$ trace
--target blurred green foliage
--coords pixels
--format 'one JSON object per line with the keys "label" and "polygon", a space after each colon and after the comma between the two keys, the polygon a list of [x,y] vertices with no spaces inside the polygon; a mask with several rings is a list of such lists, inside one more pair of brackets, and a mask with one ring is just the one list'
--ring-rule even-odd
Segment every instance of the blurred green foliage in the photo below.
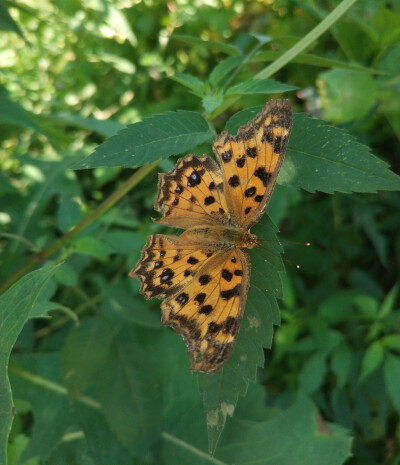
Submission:
{"label": "blurred green foliage", "polygon": [[[222,435],[215,457],[216,463],[294,464],[298,459],[313,464],[395,465],[400,459],[400,320],[398,293],[400,251],[398,178],[383,165],[400,174],[400,4],[395,0],[359,0],[331,29],[268,80],[253,82],[253,77],[295,44],[340,3],[335,0],[228,0],[167,2],[160,0],[0,1],[0,144],[0,219],[1,281],[4,288],[32,269],[26,262],[40,269],[23,277],[0,297],[0,358],[1,364],[0,449],[4,446],[12,416],[10,387],[5,375],[10,351],[9,373],[16,411],[8,444],[8,464],[53,464],[208,463],[207,432],[211,450]],[[184,344],[170,329],[161,327],[159,302],[142,299],[138,282],[126,276],[139,257],[147,236],[161,229],[151,222],[157,179],[157,167],[121,169],[122,162],[73,172],[70,168],[127,125],[176,110],[204,113],[204,136],[193,153],[210,153],[210,133],[220,131],[236,111],[262,105],[266,99],[297,88],[289,95],[296,113],[306,111],[341,128],[334,128],[296,114],[293,144],[286,161],[296,160],[301,142],[310,154],[313,143],[327,154],[345,153],[357,175],[313,171],[293,180],[287,163],[267,211],[280,230],[279,239],[310,241],[308,249],[285,243],[286,256],[302,268],[287,267],[287,274],[278,272],[284,289],[280,304],[282,320],[256,384],[247,383],[254,375],[232,377],[232,401],[219,403],[219,417],[213,416],[213,398],[204,398],[205,415],[195,378],[188,371],[189,363]],[[127,183],[131,187],[113,205],[94,213]],[[178,154],[161,143],[151,160]],[[377,157],[371,169],[371,181],[364,177],[369,154],[368,145]],[[248,120],[249,113],[238,114],[229,121],[231,129]],[[201,391],[209,394],[214,377],[200,379]],[[113,156],[113,138],[97,149]],[[161,161],[158,170],[171,170],[176,158]],[[263,365],[259,343],[252,357]],[[86,225],[74,236],[74,227],[87,220]],[[244,345],[248,333],[242,328]]]}

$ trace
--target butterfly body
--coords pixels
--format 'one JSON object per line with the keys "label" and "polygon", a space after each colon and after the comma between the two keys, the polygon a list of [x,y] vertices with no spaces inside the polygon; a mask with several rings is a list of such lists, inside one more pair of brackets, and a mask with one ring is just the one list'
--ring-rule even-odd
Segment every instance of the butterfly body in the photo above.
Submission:
{"label": "butterfly body", "polygon": [[205,244],[210,241],[210,248],[214,248],[215,250],[228,249],[233,247],[246,248],[250,249],[261,244],[257,241],[257,237],[248,230],[240,228],[225,226],[203,226],[191,228],[183,232],[180,237],[181,239],[186,241],[191,239],[201,241]]}
{"label": "butterfly body", "polygon": [[268,101],[263,110],[245,125],[239,128],[237,137],[231,137],[225,130],[212,145],[220,165],[207,155],[200,157],[190,154],[180,159],[175,168],[168,173],[160,174],[155,209],[162,212],[162,218],[154,222],[186,230],[179,236],[155,234],[149,237],[136,268],[129,275],[140,279],[141,285],[140,291],[148,300],[155,297],[163,299],[161,306],[163,324],[171,326],[182,335],[192,359],[191,370],[215,373],[226,361],[232,352],[238,333],[244,310],[250,279],[251,262],[245,250],[260,245],[255,235],[250,233],[250,228],[259,221],[270,199],[286,151],[292,123],[291,104],[286,100]]}

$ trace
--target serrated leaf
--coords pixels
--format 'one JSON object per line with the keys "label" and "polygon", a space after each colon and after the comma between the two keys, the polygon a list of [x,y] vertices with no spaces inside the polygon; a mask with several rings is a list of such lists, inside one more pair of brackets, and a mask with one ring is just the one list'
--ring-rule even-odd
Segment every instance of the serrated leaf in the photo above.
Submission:
{"label": "serrated leaf", "polygon": [[204,92],[204,84],[201,80],[194,76],[184,73],[177,73],[169,78],[189,88],[197,95],[201,97],[203,97],[202,96]]}
{"label": "serrated leaf", "polygon": [[286,157],[277,182],[302,188],[310,192],[320,191],[325,193],[342,192],[375,192],[379,190],[400,190],[400,177],[388,169],[389,165],[372,154],[367,146],[361,144],[345,130],[333,127],[320,120],[314,119],[305,114],[295,114],[292,132]]}
{"label": "serrated leaf", "polygon": [[[278,179],[278,183],[304,189],[310,192],[320,191],[325,193],[342,192],[375,192],[379,190],[400,190],[400,177],[388,169],[389,165],[372,154],[368,147],[360,143],[346,131],[329,125],[321,120],[311,118],[306,113],[294,114],[293,127],[286,156]],[[227,122],[227,128],[231,134],[235,134],[239,126],[245,123],[259,112],[262,107],[254,107],[237,113]]]}
{"label": "serrated leaf", "polygon": [[393,355],[389,354],[386,359],[384,366],[384,375],[386,391],[390,397],[394,407],[400,415],[400,397],[399,393],[400,379],[400,359]]}
{"label": "serrated leaf", "polygon": [[211,139],[212,135],[207,122],[200,113],[182,110],[175,112],[170,112],[146,118],[141,122],[130,125],[102,144],[88,157],[73,165],[71,169],[84,169],[105,166],[140,166],[174,154],[179,154],[204,142]]}
{"label": "serrated leaf", "polygon": [[282,93],[298,89],[298,87],[285,84],[272,79],[256,79],[252,80],[249,80],[228,88],[225,95],[233,95],[256,94],[261,94]]}
{"label": "serrated leaf", "polygon": [[[199,389],[203,396],[203,401],[207,419],[207,425],[210,453],[214,452],[228,416],[232,416],[236,406],[239,395],[245,396],[250,381],[255,381],[258,366],[263,366],[264,360],[263,347],[271,348],[273,333],[273,325],[280,325],[280,316],[276,297],[282,294],[282,288],[279,271],[283,269],[283,264],[279,255],[282,250],[279,242],[270,242],[268,246],[272,253],[260,248],[250,251],[252,265],[251,280],[246,307],[237,342],[232,355],[222,369],[212,376],[203,374],[198,375]],[[269,218],[265,215],[258,225],[251,230],[262,239],[276,241],[275,227]]]}
{"label": "serrated leaf", "polygon": [[11,390],[7,374],[8,360],[13,346],[26,321],[30,318],[30,314],[39,295],[46,283],[54,273],[57,268],[54,266],[48,266],[32,272],[22,278],[16,283],[0,297],[0,396],[1,400],[0,405],[0,463],[7,463],[6,452],[6,445],[12,421],[12,401]]}
{"label": "serrated leaf", "polygon": [[[296,456],[301,463],[317,465],[341,465],[350,456],[351,446],[351,440],[344,428],[324,421],[311,401],[303,395],[299,396],[291,407],[284,411],[280,411],[271,418],[266,417],[266,410],[263,405],[258,403],[262,397],[255,395],[253,387],[261,390],[261,386],[252,386],[252,390],[245,402],[250,405],[251,411],[258,409],[257,417],[246,420],[231,419],[228,424],[214,457],[207,456],[198,440],[204,434],[198,421],[188,421],[189,426],[179,428],[180,421],[163,432],[162,463],[166,465],[183,464],[202,465],[206,463],[214,463],[220,465],[238,464],[243,465],[259,464],[272,465],[293,465],[293,451],[296,450]],[[191,406],[192,416],[197,414],[197,404],[189,404],[185,404]],[[186,390],[182,393],[186,397]]]}

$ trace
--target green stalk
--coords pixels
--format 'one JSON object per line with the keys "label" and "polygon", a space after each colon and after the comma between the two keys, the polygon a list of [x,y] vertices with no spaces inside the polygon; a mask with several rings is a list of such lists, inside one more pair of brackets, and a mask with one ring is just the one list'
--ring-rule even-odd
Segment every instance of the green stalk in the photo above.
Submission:
{"label": "green stalk", "polygon": [[71,230],[60,238],[48,246],[40,252],[35,254],[0,286],[0,294],[7,290],[13,284],[17,281],[39,263],[41,263],[54,253],[71,242],[74,237],[100,217],[112,207],[155,168],[159,164],[160,159],[150,164],[143,166],[138,170],[116,191],[112,194],[102,203]]}
{"label": "green stalk", "polygon": [[[306,49],[331,27],[335,23],[351,8],[357,0],[343,0],[332,12],[323,19],[320,23],[298,42],[263,70],[253,77],[256,79],[263,79],[271,77],[273,75]],[[210,120],[214,119],[242,97],[239,96],[226,99],[210,116]]]}

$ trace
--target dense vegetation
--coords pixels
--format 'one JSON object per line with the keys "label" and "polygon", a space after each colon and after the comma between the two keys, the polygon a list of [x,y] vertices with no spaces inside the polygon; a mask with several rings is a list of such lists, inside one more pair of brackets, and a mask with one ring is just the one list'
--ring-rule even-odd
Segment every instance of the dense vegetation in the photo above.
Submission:
{"label": "dense vegetation", "polygon": [[[400,6],[396,0],[258,0],[225,0],[165,2],[161,0],[0,1],[1,64],[0,85],[0,199],[1,294],[0,299],[0,465],[236,463],[346,465],[397,464],[400,458],[400,319],[398,293],[400,250],[399,220],[400,158]],[[280,245],[274,241],[252,255],[253,273],[246,311],[235,353],[223,369],[213,376],[191,374],[184,341],[160,323],[159,301],[146,301],[138,292],[139,282],[128,277],[149,234],[167,230],[152,222],[158,172],[171,170],[180,155],[210,153],[213,137],[226,126],[232,134],[261,108],[267,98],[289,98],[294,108],[294,125],[285,162],[266,215],[254,231],[265,238],[311,242],[311,248],[283,243],[286,258],[300,265],[300,269],[282,263]]]}

